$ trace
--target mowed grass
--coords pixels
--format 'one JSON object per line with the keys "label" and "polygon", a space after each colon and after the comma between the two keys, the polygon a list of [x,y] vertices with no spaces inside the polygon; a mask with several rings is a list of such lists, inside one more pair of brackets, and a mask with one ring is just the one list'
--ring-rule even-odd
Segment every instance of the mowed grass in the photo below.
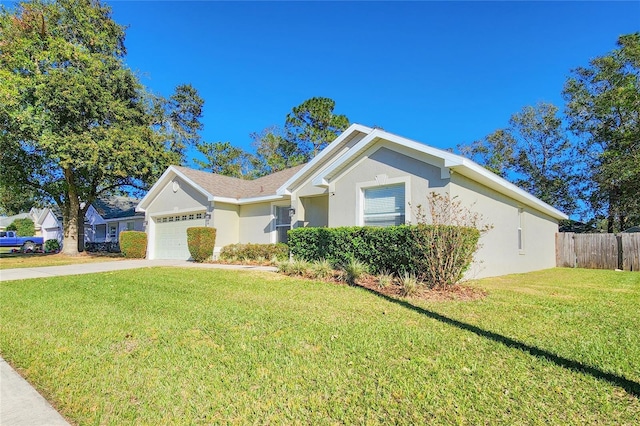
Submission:
{"label": "mowed grass", "polygon": [[0,270],[6,269],[44,267],[49,266],[59,266],[75,264],[80,264],[120,260],[125,259],[119,254],[90,254],[85,252],[77,256],[68,256],[61,253],[56,254],[50,253],[8,253],[0,254]]}
{"label": "mowed grass", "polygon": [[393,301],[359,288],[293,279],[274,274],[240,271],[159,268],[0,283],[0,347],[2,354],[74,424],[269,424],[636,424],[640,415],[640,316],[640,273],[561,269],[482,280],[473,284],[488,289],[489,296],[478,302],[432,302]]}

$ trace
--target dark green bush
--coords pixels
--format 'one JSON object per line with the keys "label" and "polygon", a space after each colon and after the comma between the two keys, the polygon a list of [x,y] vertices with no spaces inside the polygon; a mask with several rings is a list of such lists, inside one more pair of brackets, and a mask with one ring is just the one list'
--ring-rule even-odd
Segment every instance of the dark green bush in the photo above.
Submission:
{"label": "dark green bush", "polygon": [[242,261],[246,261],[271,260],[275,257],[279,262],[288,259],[289,255],[289,249],[287,245],[282,243],[278,243],[276,244],[232,244],[223,247],[220,253],[220,259],[228,261],[233,261],[237,260]]}
{"label": "dark green bush", "polygon": [[203,262],[211,258],[215,247],[216,233],[216,228],[208,227],[192,227],[187,229],[187,238],[188,248],[192,258],[196,262]]}
{"label": "dark green bush", "polygon": [[56,252],[60,250],[60,244],[58,240],[54,239],[48,239],[50,240],[45,241],[44,247],[44,251],[48,253],[55,252]]}
{"label": "dark green bush", "polygon": [[119,242],[121,251],[126,258],[146,258],[147,242],[147,236],[145,232],[139,231],[122,231],[119,236]]}
{"label": "dark green bush", "polygon": [[27,218],[22,218],[20,219],[16,219],[9,225],[5,228],[9,231],[16,231],[17,236],[35,236],[35,227],[34,223],[31,219]]}
{"label": "dark green bush", "polygon": [[396,275],[411,274],[431,286],[441,286],[454,284],[460,280],[470,264],[477,247],[480,232],[476,228],[439,225],[419,225],[405,225],[381,228],[377,227],[305,228],[297,228],[289,231],[288,245],[294,258],[308,261],[327,260],[334,265],[343,267],[355,259],[366,264],[370,273],[378,274],[384,271],[393,271]]}

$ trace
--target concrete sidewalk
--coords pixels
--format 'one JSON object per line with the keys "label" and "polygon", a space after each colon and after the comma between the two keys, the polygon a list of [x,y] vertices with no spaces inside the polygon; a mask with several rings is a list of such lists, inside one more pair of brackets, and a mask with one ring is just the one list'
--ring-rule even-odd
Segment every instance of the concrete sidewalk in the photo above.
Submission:
{"label": "concrete sidewalk", "polygon": [[96,273],[138,268],[168,266],[171,267],[185,267],[219,269],[253,270],[270,271],[276,271],[275,267],[243,265],[235,265],[198,263],[182,260],[157,260],[135,259],[133,260],[124,260],[57,266],[30,268],[18,268],[14,269],[0,270],[0,281],[4,281],[37,278]]}
{"label": "concrete sidewalk", "polygon": [[0,425],[5,426],[35,426],[39,425],[62,426],[69,426],[68,422],[25,380],[0,356]]}

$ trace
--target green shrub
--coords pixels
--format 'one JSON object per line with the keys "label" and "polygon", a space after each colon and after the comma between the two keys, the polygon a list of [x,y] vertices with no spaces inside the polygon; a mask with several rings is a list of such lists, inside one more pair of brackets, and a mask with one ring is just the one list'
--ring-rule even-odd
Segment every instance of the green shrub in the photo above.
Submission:
{"label": "green shrub", "polygon": [[58,240],[54,239],[48,239],[50,240],[45,241],[44,247],[44,251],[48,253],[55,252],[56,252],[60,250],[60,244]]}
{"label": "green shrub", "polygon": [[20,219],[15,219],[11,224],[7,226],[6,230],[11,231],[15,231],[18,236],[24,236],[22,237],[31,236],[35,236],[35,227],[34,223],[31,219],[27,218],[22,218]]}
{"label": "green shrub", "polygon": [[210,259],[212,257],[215,246],[216,234],[216,228],[208,227],[191,227],[187,229],[187,241],[190,254],[194,261],[200,263]]}
{"label": "green shrub", "polygon": [[145,232],[139,231],[122,231],[119,235],[119,242],[121,251],[124,257],[131,258],[146,258],[147,242],[147,236]]}
{"label": "green shrub", "polygon": [[[454,284],[459,281],[470,265],[474,254],[477,249],[480,231],[471,227],[421,224],[384,227],[298,228],[289,231],[288,243],[291,253],[295,258],[310,261],[325,259],[334,264],[348,266],[352,259],[366,264],[369,273],[376,274],[386,271],[399,275],[409,273],[435,287]],[[351,279],[347,271],[347,280]]]}
{"label": "green shrub", "polygon": [[259,261],[261,262],[267,259],[281,261],[288,259],[289,255],[289,249],[287,245],[282,243],[276,244],[232,244],[223,247],[220,253],[220,259],[228,261]]}

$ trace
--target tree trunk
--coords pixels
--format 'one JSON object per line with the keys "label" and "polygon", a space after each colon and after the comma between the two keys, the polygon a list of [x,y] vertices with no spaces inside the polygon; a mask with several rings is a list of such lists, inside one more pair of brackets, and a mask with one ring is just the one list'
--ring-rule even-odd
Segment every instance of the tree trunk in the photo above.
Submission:
{"label": "tree trunk", "polygon": [[63,252],[65,255],[72,256],[76,256],[79,254],[78,249],[78,219],[80,207],[77,191],[74,179],[73,173],[70,169],[66,168],[64,170],[65,180],[68,188],[67,193],[68,199],[67,204],[63,210],[64,235]]}

